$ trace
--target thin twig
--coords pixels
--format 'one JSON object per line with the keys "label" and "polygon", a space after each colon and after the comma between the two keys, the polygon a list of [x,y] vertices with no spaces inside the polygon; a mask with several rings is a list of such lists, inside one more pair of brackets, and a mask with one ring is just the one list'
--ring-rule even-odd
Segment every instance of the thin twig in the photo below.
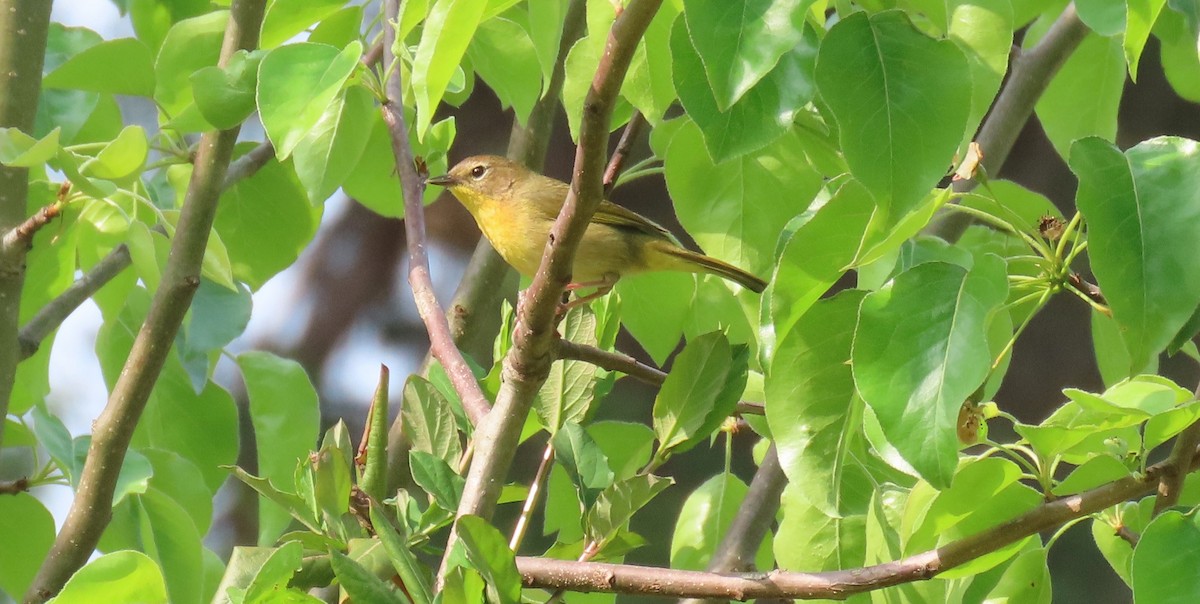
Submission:
{"label": "thin twig", "polygon": [[[395,59],[391,51],[395,30],[388,26],[383,40],[387,96],[389,100],[381,108],[384,120],[389,130],[398,173],[401,180],[405,209],[405,227],[409,257],[409,281],[417,308],[429,334],[431,351],[444,367],[470,421],[477,426],[490,411],[490,405],[474,376],[451,337],[446,315],[435,296],[426,252],[423,195],[424,183],[416,168],[415,159],[409,145],[408,132],[401,104],[403,93],[399,70],[395,68]],[[387,15],[391,18],[397,15],[398,0],[387,0]]]}
{"label": "thin twig", "polygon": [[[900,560],[856,569],[811,573],[777,571],[766,573],[715,573],[517,556],[517,566],[526,587],[591,592],[602,592],[688,598],[714,598],[744,600],[755,598],[842,599],[850,595],[930,578],[1027,537],[1153,491],[1167,467],[1164,462],[1150,467],[1144,475],[1126,477],[1081,493],[1052,501],[979,533]],[[1192,451],[1189,468],[1194,470],[1200,460],[1200,451]]]}
{"label": "thin twig", "polygon": [[650,385],[661,386],[666,378],[666,373],[654,367],[639,361],[633,357],[619,352],[611,352],[602,350],[596,347],[577,343],[564,339],[557,339],[554,345],[554,352],[556,358],[577,360],[589,363],[610,371],[617,371],[638,379]]}
{"label": "thin twig", "polygon": [[544,483],[551,467],[554,456],[554,449],[551,443],[547,442],[542,457],[519,516],[511,537],[509,547],[514,552],[518,551],[526,533],[529,522],[540,495]]}
{"label": "thin twig", "polygon": [[[1021,130],[1032,114],[1037,102],[1054,76],[1080,44],[1090,31],[1078,17],[1075,7],[1073,3],[1067,5],[1040,41],[1027,51],[1016,54],[1009,75],[988,116],[982,125],[976,140],[982,150],[983,158],[981,164],[987,174],[997,174],[1009,155]],[[971,223],[971,217],[949,212],[927,228],[927,232],[952,242],[957,240]],[[954,182],[955,191],[964,192],[972,190],[978,183],[973,178]]]}
{"label": "thin twig", "polygon": [[[551,230],[540,267],[519,306],[513,346],[503,364],[503,380],[494,411],[475,433],[476,452],[456,516],[473,515],[490,518],[511,463],[521,431],[533,400],[548,375],[553,356],[554,320],[563,289],[569,281],[575,253],[587,225],[603,198],[602,176],[606,161],[605,152],[613,107],[637,45],[661,4],[661,0],[633,0],[616,19],[608,36],[605,50],[584,103],[572,185],[560,214]],[[456,536],[452,533],[447,552],[452,550]],[[443,558],[441,577],[448,561]]]}
{"label": "thin twig", "polygon": [[626,161],[633,145],[646,123],[644,115],[639,111],[635,111],[626,125],[605,171],[603,182],[605,192],[611,192]]}
{"label": "thin twig", "polygon": [[59,216],[63,207],[61,201],[56,201],[41,208],[30,217],[4,235],[3,244],[6,248],[11,248],[22,244],[27,248],[32,245],[33,236],[42,228],[47,225],[55,218]]}
{"label": "thin twig", "polygon": [[[105,408],[94,424],[92,438],[74,501],[55,542],[25,596],[27,602],[43,602],[59,591],[68,579],[92,555],[111,516],[113,497],[119,472],[135,428],[155,385],[200,281],[201,268],[221,190],[237,138],[239,127],[204,134],[200,140],[195,166],[179,218],[169,258],[142,327],[139,331]],[[219,64],[224,67],[236,51],[256,48],[266,0],[235,0],[231,8]]]}
{"label": "thin twig", "polygon": [[9,481],[0,481],[0,495],[15,495],[29,490],[30,484],[27,476]]}

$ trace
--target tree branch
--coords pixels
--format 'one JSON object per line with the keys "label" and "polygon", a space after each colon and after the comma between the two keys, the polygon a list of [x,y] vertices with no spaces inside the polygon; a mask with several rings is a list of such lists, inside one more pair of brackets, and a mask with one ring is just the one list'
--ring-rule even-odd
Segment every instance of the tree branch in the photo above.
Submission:
{"label": "tree branch", "polygon": [[[1165,468],[1159,483],[1153,513],[1154,517],[1178,503],[1191,462],[1191,457],[1190,453],[1200,446],[1200,419],[1178,434],[1169,457],[1161,465]],[[1200,384],[1194,392],[1194,397],[1200,398]]]}
{"label": "tree branch", "polygon": [[607,370],[621,372],[638,379],[650,385],[661,386],[666,378],[666,373],[652,366],[642,363],[631,356],[618,352],[611,352],[602,350],[593,346],[585,345],[558,338],[554,344],[554,350],[555,358],[577,360],[589,363]]}
{"label": "tree branch", "polygon": [[[221,189],[237,138],[239,127],[204,134],[199,143],[195,166],[179,218],[168,261],[144,323],[137,335],[123,369],[113,388],[107,405],[94,424],[91,444],[74,501],[63,526],[25,597],[26,602],[43,602],[58,592],[69,577],[89,559],[111,517],[115,484],[132,436],[200,281],[201,265],[210,234]],[[219,65],[224,66],[237,50],[256,48],[266,0],[234,0],[226,30]]]}
{"label": "tree branch", "polygon": [[[429,334],[431,351],[444,367],[451,382],[462,401],[465,412],[472,423],[478,425],[488,413],[490,405],[474,376],[451,337],[446,315],[435,297],[426,253],[424,211],[422,196],[424,185],[423,178],[418,174],[413,154],[408,141],[408,131],[402,108],[403,89],[391,50],[395,32],[390,26],[386,26],[383,40],[385,73],[389,75],[385,86],[388,100],[381,108],[384,120],[388,127],[403,191],[405,210],[405,226],[409,256],[409,281],[417,308]],[[397,17],[398,0],[387,0],[387,15]]]}
{"label": "tree branch", "polygon": [[[0,77],[4,83],[0,93],[0,127],[18,129],[27,135],[33,132],[48,32],[51,3],[23,0],[0,0]],[[25,272],[26,244],[9,245],[5,236],[5,244],[0,246],[0,343],[0,406],[0,419],[6,417],[20,355],[17,339],[20,304]],[[25,221],[28,192],[28,168],[0,166],[0,233],[7,233]],[[3,442],[3,422],[0,420],[0,446]]]}
{"label": "tree branch", "polygon": [[[517,566],[526,587],[690,598],[715,598],[744,600],[754,598],[841,599],[850,595],[930,578],[1009,544],[1154,490],[1167,466],[1165,462],[1150,467],[1144,475],[1127,477],[1084,492],[1055,500],[977,534],[949,543],[941,547],[896,561],[855,569],[813,573],[775,571],[768,573],[719,573],[677,570],[628,565],[517,557]],[[1200,451],[1192,450],[1188,470],[1194,470],[1200,460]]]}
{"label": "tree branch", "polygon": [[[1071,2],[1063,11],[1044,36],[1033,48],[1021,53],[1013,60],[1011,70],[1002,90],[981,127],[977,139],[983,153],[982,165],[988,174],[997,174],[1009,155],[1015,142],[1023,127],[1033,113],[1037,102],[1055,75],[1088,34],[1089,30],[1078,17],[1075,7]],[[928,227],[927,232],[949,241],[956,241],[971,223],[971,217],[957,212],[950,212]],[[961,192],[971,191],[977,184],[974,179],[955,181],[954,190]]]}
{"label": "tree branch", "polygon": [[632,0],[616,19],[608,36],[606,47],[585,101],[571,187],[562,210],[551,231],[541,265],[519,307],[513,348],[504,362],[502,383],[494,410],[475,433],[476,451],[457,514],[491,517],[533,399],[548,375],[555,332],[553,323],[563,288],[569,281],[575,252],[592,215],[603,199],[602,176],[606,161],[605,153],[613,107],[637,45],[661,4],[661,0]]}
{"label": "tree branch", "polygon": [[606,192],[610,192],[614,186],[622,169],[628,158],[629,153],[635,141],[646,123],[644,115],[639,111],[635,111],[626,125],[604,173],[603,185]]}
{"label": "tree branch", "polygon": [[[21,361],[36,353],[42,341],[82,304],[131,264],[132,260],[127,246],[121,243],[92,267],[90,271],[45,305],[21,328],[18,337]],[[220,191],[225,192],[242,179],[249,178],[265,165],[274,155],[274,149],[270,141],[265,141],[230,164]]]}

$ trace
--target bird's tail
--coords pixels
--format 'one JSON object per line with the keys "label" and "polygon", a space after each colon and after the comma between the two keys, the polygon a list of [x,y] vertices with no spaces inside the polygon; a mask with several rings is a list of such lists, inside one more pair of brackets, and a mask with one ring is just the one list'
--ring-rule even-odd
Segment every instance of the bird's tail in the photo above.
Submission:
{"label": "bird's tail", "polygon": [[756,293],[760,293],[765,290],[767,283],[756,276],[735,266],[705,255],[690,251],[674,245],[667,244],[665,245],[655,246],[661,252],[680,261],[677,265],[679,269],[694,272],[710,273],[735,282]]}

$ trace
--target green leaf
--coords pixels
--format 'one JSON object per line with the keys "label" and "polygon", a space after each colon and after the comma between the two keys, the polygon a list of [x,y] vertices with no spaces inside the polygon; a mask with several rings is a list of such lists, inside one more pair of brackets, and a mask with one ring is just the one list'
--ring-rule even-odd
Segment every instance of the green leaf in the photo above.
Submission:
{"label": "green leaf", "polygon": [[[674,85],[688,115],[701,129],[710,156],[718,163],[758,150],[791,129],[795,114],[815,96],[814,70],[818,42],[815,32],[807,26],[802,29],[803,35],[778,60],[778,64],[751,88],[747,89],[737,102],[727,107],[721,108],[704,79],[705,63],[692,45],[683,19],[676,21],[670,36]],[[736,10],[737,3],[727,5]]]}
{"label": "green leaf", "polygon": [[433,501],[447,511],[453,511],[457,509],[466,481],[460,476],[442,459],[421,451],[414,450],[409,453],[410,465],[414,481],[432,497]]}
{"label": "green leaf", "polygon": [[400,595],[396,590],[370,572],[357,562],[341,552],[330,550],[332,568],[342,588],[350,598],[356,601],[384,604],[404,604],[408,601]]}
{"label": "green leaf", "polygon": [[295,493],[281,490],[265,478],[261,478],[251,475],[240,468],[225,465],[224,469],[228,470],[236,477],[268,500],[275,503],[288,510],[291,515],[316,534],[321,532],[320,523],[306,501]]}
{"label": "green leaf", "polygon": [[[1117,128],[1117,114],[1125,82],[1125,70],[1120,39],[1089,34],[1067,60],[1036,103],[1036,114],[1043,129],[1061,157],[1068,159],[1073,141],[1084,137],[1097,136],[1111,141],[1115,139]],[[1024,40],[1026,48],[1037,41],[1049,25],[1050,19],[1044,18],[1029,29]]]}
{"label": "green leaf", "polygon": [[293,44],[274,49],[263,58],[259,67],[257,90],[257,105],[264,129],[274,145],[278,159],[285,159],[308,138],[309,132],[320,124],[327,109],[337,96],[346,81],[358,67],[362,51],[362,44],[355,41],[342,50],[327,45],[307,43]]}
{"label": "green leaf", "polygon": [[519,23],[503,18],[495,18],[481,22],[471,40],[467,52],[473,68],[495,93],[504,107],[512,107],[518,123],[525,124],[535,104],[542,94],[542,74],[538,65],[536,50],[528,32]]}
{"label": "green leaf", "polygon": [[861,244],[874,209],[874,199],[866,189],[856,181],[847,181],[824,205],[810,208],[793,220],[785,231],[783,249],[763,304],[769,308],[776,342],[783,341],[793,326],[842,276],[853,261]]}
{"label": "green leaf", "polygon": [[1110,143],[1094,138],[1082,140],[1072,146],[1071,167],[1080,180],[1075,201],[1088,222],[1089,254],[1093,270],[1111,308],[1131,358],[1130,371],[1140,369],[1167,346],[1200,306],[1200,271],[1193,270],[1193,260],[1200,252],[1200,205],[1196,186],[1200,186],[1200,177],[1193,169],[1198,152],[1196,141],[1163,136],[1140,144],[1122,154]]}
{"label": "green leaf", "polygon": [[178,503],[192,520],[199,534],[206,534],[212,521],[213,499],[214,493],[208,489],[200,470],[191,462],[176,453],[169,451],[154,449],[143,449],[139,452],[149,460],[154,473],[149,480],[149,487],[158,491]]}
{"label": "green leaf", "polygon": [[694,306],[697,276],[675,272],[657,272],[624,277],[618,282],[615,288],[622,310],[621,322],[646,350],[654,361],[661,365],[677,347]]}
{"label": "green leaf", "polygon": [[699,431],[709,413],[716,405],[718,396],[731,375],[733,352],[727,338],[721,332],[714,332],[692,340],[676,358],[672,367],[655,400],[653,412],[655,434],[660,443],[658,456],[662,457],[665,453],[699,435]]}
{"label": "green leaf", "polygon": [[[704,570],[708,565],[714,551],[733,521],[748,490],[746,485],[731,473],[723,473],[709,479],[689,495],[679,512],[671,542],[671,568],[687,570]],[[768,552],[772,542],[767,538],[760,547],[761,552]]]}
{"label": "green leaf", "polygon": [[614,474],[602,450],[586,431],[576,423],[570,422],[563,425],[551,438],[556,460],[566,472],[575,488],[580,501],[586,509],[594,503],[602,491],[613,484]]}
{"label": "green leaf", "polygon": [[1200,531],[1194,514],[1186,516],[1176,511],[1166,511],[1147,526],[1134,550],[1132,561],[1132,584],[1135,602],[1139,604],[1145,603],[1166,604],[1194,602],[1200,598],[1200,583],[1194,570],[1200,563]]}
{"label": "green leaf", "polygon": [[227,391],[210,381],[198,395],[184,372],[176,362],[173,367],[163,371],[138,428],[151,446],[176,452],[196,465],[204,475],[205,483],[213,493],[228,476],[219,466],[235,463],[238,447],[237,414],[236,405]]}
{"label": "green leaf", "polygon": [[141,534],[146,550],[161,568],[171,602],[181,604],[201,602],[203,597],[201,585],[202,574],[201,537],[187,513],[179,504],[164,494],[151,488],[144,494],[136,496],[141,513]]}
{"label": "green leaf", "polygon": [[123,129],[117,137],[106,145],[93,159],[86,162],[81,166],[81,172],[91,177],[109,180],[120,180],[140,172],[147,158],[149,145],[145,132],[140,126],[132,125]]}
{"label": "green leaf", "polygon": [[872,489],[863,487],[866,476],[860,472],[854,482],[857,486],[847,489],[848,498],[843,502],[844,514],[830,516],[822,512],[801,495],[795,485],[789,484],[782,494],[780,509],[782,517],[773,539],[776,562],[781,568],[803,568],[817,571],[859,567],[863,565],[866,545],[865,541],[866,507]]}
{"label": "green leaf", "polygon": [[238,290],[234,291],[203,278],[193,298],[191,309],[177,338],[178,351],[196,391],[202,391],[209,376],[210,355],[224,347],[243,334],[251,316],[252,300],[248,288],[240,284]]}
{"label": "green leaf", "polygon": [[217,64],[228,17],[228,11],[216,11],[200,16],[180,21],[172,26],[164,39],[155,63],[155,83],[154,100],[171,119],[179,119],[193,103],[194,91],[190,80],[194,72]]}
{"label": "green leaf", "polygon": [[1124,54],[1131,79],[1136,82],[1140,57],[1143,49],[1149,37],[1151,30],[1158,18],[1167,0],[1126,0],[1126,19],[1123,46]]}
{"label": "green leaf", "polygon": [[487,580],[489,595],[502,604],[518,604],[521,600],[521,576],[518,572],[512,550],[508,546],[507,541],[496,528],[480,517],[468,515],[457,519],[458,536],[472,565]]}
{"label": "green leaf", "polygon": [[854,380],[863,398],[874,411],[888,440],[922,476],[937,487],[948,486],[957,465],[958,442],[955,429],[960,407],[987,378],[992,364],[985,331],[992,312],[1006,300],[1007,292],[1004,260],[986,254],[968,271],[958,266],[937,262],[919,265],[897,276],[888,287],[865,296],[860,311],[860,322],[852,353]]}
{"label": "green leaf", "polygon": [[543,89],[548,83],[553,73],[554,66],[558,59],[560,42],[568,4],[568,0],[546,0],[527,3],[529,34],[542,75]]}
{"label": "green leaf", "polygon": [[599,545],[598,552],[624,528],[635,513],[673,483],[672,479],[645,474],[637,476],[615,483],[601,494],[595,505],[588,509],[584,517],[585,534],[588,538]]}
{"label": "green leaf", "polygon": [[367,145],[376,111],[373,95],[363,86],[351,86],[330,103],[311,130],[307,132],[293,153],[296,173],[306,189],[310,203],[318,204],[330,197],[345,181],[354,170]]}
{"label": "green leaf", "polygon": [[1076,468],[1064,479],[1055,486],[1052,491],[1056,496],[1063,496],[1078,493],[1131,475],[1129,468],[1122,462],[1111,456],[1103,455],[1094,458]]}
{"label": "green leaf", "polygon": [[360,5],[350,5],[340,9],[336,12],[322,19],[311,32],[307,41],[315,43],[328,44],[338,47],[342,47],[359,38],[362,25],[364,7]]}
{"label": "green leaf", "polygon": [[154,58],[149,48],[142,42],[133,38],[121,38],[100,43],[76,54],[46,75],[42,82],[44,88],[73,89],[115,94],[151,97],[155,90]]}
{"label": "green leaf", "polygon": [[322,206],[314,207],[308,203],[305,191],[292,170],[271,159],[251,177],[240,180],[222,195],[214,223],[215,230],[227,247],[234,276],[256,290],[274,275],[293,264],[316,232],[323,210]]}
{"label": "green leaf", "polygon": [[262,22],[260,44],[261,48],[271,48],[281,45],[304,31],[314,24],[341,9],[345,4],[344,0],[272,0],[266,10]]}
{"label": "green leaf", "polygon": [[429,604],[434,601],[427,574],[427,569],[422,566],[410,549],[403,535],[397,532],[388,519],[385,511],[373,502],[369,511],[371,522],[392,563],[393,567],[399,576],[406,591],[411,597],[414,604]]}
{"label": "green leaf", "polygon": [[[536,396],[534,409],[543,426],[553,435],[565,423],[578,423],[583,421],[595,401],[595,391],[598,369],[594,364],[576,360],[558,359],[552,364],[549,376]],[[589,307],[584,306],[571,309],[563,320],[562,337],[568,341],[588,346],[596,346],[598,342],[596,336],[596,317]]]}
{"label": "green leaf", "polygon": [[994,587],[988,592],[986,602],[1014,602],[1050,604],[1052,600],[1051,577],[1047,561],[1047,550],[1042,547],[1035,547],[1020,554],[1007,566]]}
{"label": "green leaf", "polygon": [[427,16],[420,40],[414,56],[411,79],[416,105],[416,118],[412,126],[419,140],[423,140],[437,107],[446,91],[453,75],[466,53],[469,43],[473,39],[487,5],[487,0],[437,0]]}
{"label": "green leaf", "polygon": [[965,135],[969,139],[973,137],[980,122],[991,106],[1007,70],[1013,42],[1013,14],[1009,0],[951,0],[947,2],[948,18],[947,36],[956,43],[967,59],[972,81],[971,104]]}
{"label": "green leaf", "polygon": [[705,152],[699,127],[686,121],[672,139],[664,158],[664,168],[668,188],[680,222],[706,253],[756,274],[764,275],[773,270],[776,244],[785,225],[808,206],[822,185],[822,177],[808,165],[799,137],[793,134],[785,135],[761,150],[720,164],[714,163]]}
{"label": "green leaf", "polygon": [[750,0],[743,2],[727,2],[723,0],[684,0],[684,15],[691,42],[703,63],[715,102],[722,112],[727,110],[770,72],[784,54],[801,43],[805,14],[813,0]]}
{"label": "green leaf", "polygon": [[[316,446],[320,425],[320,411],[316,392],[304,368],[293,360],[280,358],[269,352],[252,351],[238,355],[236,359],[244,381],[249,400],[250,418],[253,425],[257,445],[259,474],[265,479],[281,483],[294,472],[298,460],[304,459]],[[289,512],[281,507],[262,505],[259,511],[259,544],[273,543],[289,524]]]}
{"label": "green leaf", "polygon": [[970,81],[971,73],[963,54],[952,41],[930,39],[915,29],[902,11],[886,11],[870,15],[861,12],[849,15],[833,26],[822,42],[815,69],[818,89],[836,118],[845,159],[855,177],[870,189],[888,212],[888,221],[894,223],[913,209],[947,172],[964,132],[971,103],[971,90],[962,83]]}
{"label": "green leaf", "polygon": [[460,438],[450,404],[434,385],[427,380],[415,374],[409,377],[404,387],[401,409],[402,426],[412,445],[412,450],[425,452],[436,456],[449,464],[457,464],[462,454]]}
{"label": "green leaf", "polygon": [[[0,497],[0,540],[6,545],[0,549],[0,591],[15,598],[25,594],[55,539],[55,523],[51,514],[36,497],[26,492],[18,492]],[[10,447],[13,443],[11,437],[6,442]]]}
{"label": "green leaf", "polygon": [[781,339],[765,381],[767,419],[777,446],[780,464],[795,491],[828,516],[841,514],[838,504],[850,433],[858,428],[850,424],[855,393],[850,363],[851,346],[858,320],[858,310],[864,295],[861,291],[849,290],[827,299],[816,302],[787,335]]}
{"label": "green leaf", "polygon": [[88,563],[68,580],[54,600],[55,604],[89,604],[102,601],[123,602],[138,602],[146,604],[168,603],[166,587],[161,573],[154,561],[144,554],[136,551],[120,551],[101,556]]}
{"label": "green leaf", "polygon": [[45,163],[56,156],[59,150],[60,128],[56,128],[40,140],[26,134],[17,128],[0,128],[0,164],[11,167],[35,167]]}
{"label": "green leaf", "polygon": [[1191,26],[1185,21],[1184,17],[1174,10],[1169,10],[1161,13],[1154,29],[1155,36],[1159,39],[1163,73],[1174,91],[1181,97],[1192,102],[1200,101],[1200,55],[1197,51],[1196,43],[1197,35]]}
{"label": "green leaf", "polygon": [[[994,457],[974,460],[962,466],[955,476],[953,486],[935,495],[923,517],[919,518],[904,547],[907,554],[933,548],[997,525],[1039,505],[1042,501],[1041,495],[1033,489],[1020,483],[1021,469],[1011,461]],[[1028,537],[996,549],[946,573],[948,577],[969,576],[992,568],[1014,556],[1022,549],[1025,541],[1037,537]],[[920,485],[917,489],[930,489],[929,485]]]}
{"label": "green leaf", "polygon": [[259,64],[265,53],[261,51],[250,52],[239,49],[230,59],[226,67],[209,66],[198,70],[191,75],[190,79],[194,92],[197,108],[206,120],[218,129],[229,129],[242,123],[255,110],[255,94]]}
{"label": "green leaf", "polygon": [[1110,0],[1076,0],[1076,8],[1080,20],[1094,32],[1102,36],[1111,37],[1121,33],[1125,30],[1125,16],[1127,2],[1114,2]]}

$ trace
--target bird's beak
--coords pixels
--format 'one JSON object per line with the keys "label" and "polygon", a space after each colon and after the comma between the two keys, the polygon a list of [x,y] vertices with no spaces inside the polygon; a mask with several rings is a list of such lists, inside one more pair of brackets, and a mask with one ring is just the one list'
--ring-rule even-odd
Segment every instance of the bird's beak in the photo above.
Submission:
{"label": "bird's beak", "polygon": [[455,184],[458,181],[450,174],[445,174],[439,176],[427,178],[425,183],[429,185],[448,186]]}

